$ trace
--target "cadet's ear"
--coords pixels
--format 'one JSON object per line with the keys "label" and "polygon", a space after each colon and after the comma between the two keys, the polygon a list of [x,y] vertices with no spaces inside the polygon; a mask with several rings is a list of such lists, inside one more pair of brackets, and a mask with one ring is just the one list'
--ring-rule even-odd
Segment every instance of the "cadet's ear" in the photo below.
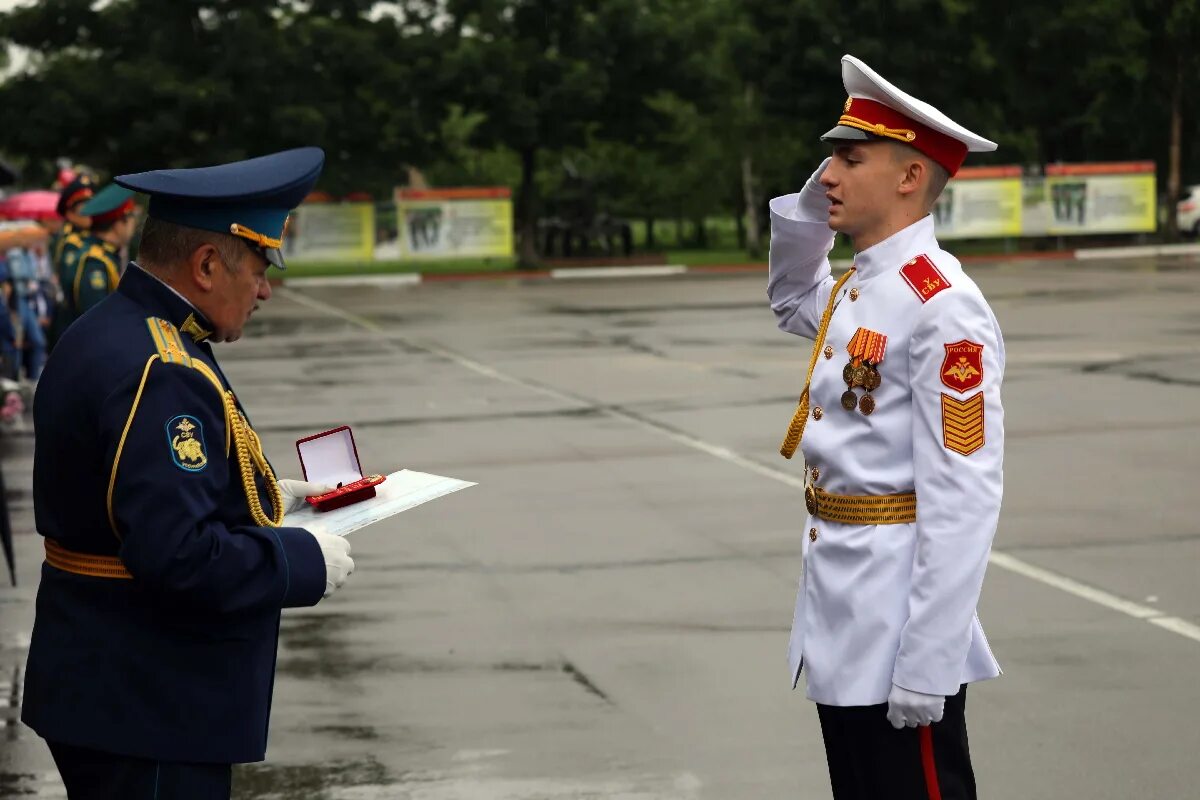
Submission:
{"label": "cadet's ear", "polygon": [[926,166],[920,159],[910,159],[907,163],[898,188],[899,193],[906,196],[917,192],[928,178]]}
{"label": "cadet's ear", "polygon": [[214,285],[214,277],[216,270],[222,268],[219,255],[215,247],[210,244],[204,244],[194,250],[188,261],[187,270],[192,282],[199,288],[207,292],[212,290]]}

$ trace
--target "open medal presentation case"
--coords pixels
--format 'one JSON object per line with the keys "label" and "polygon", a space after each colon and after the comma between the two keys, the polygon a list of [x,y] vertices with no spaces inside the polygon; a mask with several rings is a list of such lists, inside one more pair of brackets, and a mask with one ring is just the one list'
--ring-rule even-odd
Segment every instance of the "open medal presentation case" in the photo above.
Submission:
{"label": "open medal presentation case", "polygon": [[296,445],[304,480],[336,486],[337,488],[325,494],[306,498],[307,502],[318,511],[327,511],[347,506],[376,496],[376,487],[387,478],[382,475],[364,476],[352,432],[349,426],[343,426],[298,440]]}

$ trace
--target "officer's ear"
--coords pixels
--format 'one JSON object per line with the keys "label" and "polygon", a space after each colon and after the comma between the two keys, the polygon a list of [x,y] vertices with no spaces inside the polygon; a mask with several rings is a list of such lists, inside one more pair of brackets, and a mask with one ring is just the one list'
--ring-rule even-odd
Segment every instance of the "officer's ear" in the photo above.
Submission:
{"label": "officer's ear", "polygon": [[187,266],[189,275],[192,281],[197,287],[206,292],[210,292],[214,288],[217,270],[224,269],[220,256],[216,248],[211,244],[206,243],[195,249],[189,259]]}

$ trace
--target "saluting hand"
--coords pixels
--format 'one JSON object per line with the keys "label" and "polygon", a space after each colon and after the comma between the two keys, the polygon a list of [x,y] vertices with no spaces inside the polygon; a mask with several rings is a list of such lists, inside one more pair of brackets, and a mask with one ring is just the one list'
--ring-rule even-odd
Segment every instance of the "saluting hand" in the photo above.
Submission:
{"label": "saluting hand", "polygon": [[828,220],[830,202],[826,196],[827,188],[820,183],[820,179],[832,159],[827,157],[807,181],[799,194],[798,204],[805,218],[816,220]]}

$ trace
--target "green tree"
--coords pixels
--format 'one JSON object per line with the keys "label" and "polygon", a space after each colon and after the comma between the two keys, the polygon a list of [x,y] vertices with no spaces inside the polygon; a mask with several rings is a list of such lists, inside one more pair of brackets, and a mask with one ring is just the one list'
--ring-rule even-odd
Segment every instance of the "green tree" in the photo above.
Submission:
{"label": "green tree", "polygon": [[517,154],[521,168],[515,208],[520,259],[525,266],[537,263],[538,173],[541,156],[584,146],[594,138],[636,140],[660,123],[657,114],[644,102],[664,88],[674,88],[690,41],[688,15],[679,12],[691,5],[683,0],[583,0],[574,3],[555,0],[446,0],[454,46],[448,57],[465,110],[484,114],[475,141],[481,147],[503,145]]}
{"label": "green tree", "polygon": [[168,166],[194,166],[242,158],[292,146],[316,144],[326,148],[328,164],[322,186],[335,192],[358,188],[384,193],[403,172],[403,166],[427,160],[436,149],[438,124],[444,115],[436,31],[418,16],[367,18],[372,3],[361,0],[315,0],[306,4],[260,0],[118,0],[101,6],[84,0],[49,0],[0,15],[0,38],[36,53],[28,68],[0,85],[0,107],[23,109],[19,124],[0,126],[0,148],[44,163],[65,155],[110,173]]}

